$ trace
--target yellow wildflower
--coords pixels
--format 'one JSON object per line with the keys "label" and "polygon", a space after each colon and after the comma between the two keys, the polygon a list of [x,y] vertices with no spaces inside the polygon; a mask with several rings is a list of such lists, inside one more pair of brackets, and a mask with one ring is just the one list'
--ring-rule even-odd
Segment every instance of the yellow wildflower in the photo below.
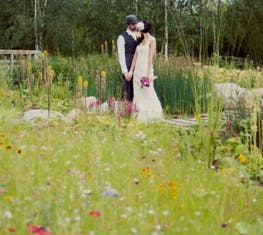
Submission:
{"label": "yellow wildflower", "polygon": [[50,81],[52,81],[55,75],[55,72],[51,67],[50,65],[48,68],[48,76]]}
{"label": "yellow wildflower", "polygon": [[162,193],[166,194],[168,193],[171,198],[176,199],[177,197],[177,186],[175,182],[171,181],[167,181],[163,184],[159,185],[157,189]]}
{"label": "yellow wildflower", "polygon": [[88,81],[86,79],[83,83],[83,87],[86,88],[88,87]]}
{"label": "yellow wildflower", "polygon": [[154,176],[150,171],[146,173],[146,177],[149,178],[153,178]]}
{"label": "yellow wildflower", "polygon": [[235,172],[237,170],[234,168],[225,168],[221,170],[221,174],[231,174]]}
{"label": "yellow wildflower", "polygon": [[101,72],[101,76],[102,78],[106,78],[106,76],[107,74],[105,70],[102,70]]}
{"label": "yellow wildflower", "polygon": [[45,50],[44,49],[43,54],[46,58],[48,56],[48,52],[49,51]]}
{"label": "yellow wildflower", "polygon": [[201,114],[197,113],[195,113],[194,116],[196,120],[200,120],[201,118]]}
{"label": "yellow wildflower", "polygon": [[0,142],[0,147],[4,145],[4,142]]}
{"label": "yellow wildflower", "polygon": [[150,171],[150,167],[147,166],[143,168],[142,171],[143,172],[149,172]]}
{"label": "yellow wildflower", "polygon": [[154,176],[151,171],[150,167],[149,166],[145,166],[142,170],[142,173],[148,178],[153,178]]}
{"label": "yellow wildflower", "polygon": [[28,62],[27,65],[27,72],[29,75],[32,71],[32,62]]}
{"label": "yellow wildflower", "polygon": [[238,157],[238,161],[241,163],[245,163],[247,160],[245,156],[246,155],[240,154]]}
{"label": "yellow wildflower", "polygon": [[7,150],[11,150],[12,148],[11,144],[10,146],[9,144],[6,148]]}
{"label": "yellow wildflower", "polygon": [[42,77],[42,72],[40,71],[38,71],[38,76],[40,80],[41,80],[43,76]]}
{"label": "yellow wildflower", "polygon": [[1,132],[0,137],[5,138],[6,136],[3,132],[2,134]]}
{"label": "yellow wildflower", "polygon": [[80,74],[77,79],[78,86],[81,87],[82,87],[83,83],[83,78]]}
{"label": "yellow wildflower", "polygon": [[159,190],[157,191],[161,191],[159,192],[166,194],[167,192],[167,190],[165,186],[161,184],[162,185],[159,185],[157,189]]}
{"label": "yellow wildflower", "polygon": [[90,174],[89,173],[86,177],[86,180],[90,180],[94,178],[94,176]]}
{"label": "yellow wildflower", "polygon": [[13,199],[13,196],[9,195],[5,195],[7,196],[4,196],[4,200],[9,201],[13,201],[14,197]]}
{"label": "yellow wildflower", "polygon": [[172,188],[176,187],[176,184],[175,183],[171,181],[167,181],[167,185]]}

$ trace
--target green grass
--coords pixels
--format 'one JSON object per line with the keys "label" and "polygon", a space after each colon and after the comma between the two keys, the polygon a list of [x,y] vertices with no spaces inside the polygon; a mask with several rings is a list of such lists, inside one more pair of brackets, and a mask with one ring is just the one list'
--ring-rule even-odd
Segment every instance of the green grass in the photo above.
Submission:
{"label": "green grass", "polygon": [[[110,116],[102,116],[90,115],[71,125],[58,121],[38,122],[34,124],[17,122],[17,110],[2,108],[0,118],[1,143],[0,152],[0,235],[9,234],[8,228],[13,227],[18,235],[29,234],[26,229],[26,224],[44,226],[54,234],[131,234],[135,233],[140,234],[262,234],[263,189],[252,182],[245,184],[241,182],[238,170],[225,173],[207,167],[206,161],[192,157],[189,153],[189,145],[186,141],[191,139],[191,135],[163,122],[149,125],[140,124],[133,120],[117,120]],[[118,191],[118,197],[114,198],[102,196],[107,186]],[[167,183],[168,180],[174,182],[175,186],[168,189],[167,193],[158,190],[158,186]],[[102,212],[100,217],[90,216],[89,212],[94,210]],[[6,218],[6,212],[11,212],[12,218]],[[143,171],[147,165],[150,171]],[[176,193],[176,198],[171,197],[172,193]]]}
{"label": "green grass", "polygon": [[[55,120],[27,123],[18,121],[24,111],[30,109],[34,103],[37,107],[47,109],[47,84],[38,85],[39,65],[33,65],[34,82],[29,93],[26,73],[19,87],[13,79],[22,80],[18,77],[11,77],[4,68],[0,68],[0,235],[10,234],[10,228],[15,229],[15,234],[28,234],[27,225],[43,226],[54,235],[101,234],[229,234],[263,234],[262,204],[263,192],[262,186],[263,180],[262,169],[263,159],[259,150],[248,141],[242,141],[242,138],[255,139],[248,130],[238,131],[234,129],[235,119],[232,124],[219,122],[221,111],[221,107],[216,100],[206,98],[212,83],[217,81],[216,73],[222,79],[227,71],[214,68],[174,67],[173,63],[168,64],[157,59],[156,69],[157,79],[155,85],[164,109],[169,113],[194,114],[199,117],[201,112],[208,112],[208,126],[200,118],[195,128],[186,130],[164,123],[141,124],[132,119],[121,119],[108,115],[89,114],[70,124]],[[97,96],[96,80],[100,75],[101,69],[107,72],[103,101],[110,96],[120,99],[120,88],[123,84],[116,58],[112,58],[105,56],[91,55],[86,58],[79,58],[73,62],[71,58],[49,57],[49,62],[55,71],[55,75],[51,89],[51,109],[66,113],[74,107],[74,91],[78,75],[89,81],[88,94]],[[117,197],[106,197],[102,194],[108,187],[118,193]],[[248,76],[254,79],[251,70],[245,72],[244,78]],[[90,216],[91,211],[98,211],[102,216]],[[253,124],[254,118],[247,120]],[[242,76],[240,84],[245,80]]]}

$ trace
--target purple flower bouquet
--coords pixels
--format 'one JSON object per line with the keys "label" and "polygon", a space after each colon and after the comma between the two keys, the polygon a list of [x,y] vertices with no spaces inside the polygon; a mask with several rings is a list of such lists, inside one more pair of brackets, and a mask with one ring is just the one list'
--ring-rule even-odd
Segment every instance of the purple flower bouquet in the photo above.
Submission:
{"label": "purple flower bouquet", "polygon": [[142,77],[140,80],[142,87],[144,86],[149,87],[150,87],[150,79],[147,77]]}

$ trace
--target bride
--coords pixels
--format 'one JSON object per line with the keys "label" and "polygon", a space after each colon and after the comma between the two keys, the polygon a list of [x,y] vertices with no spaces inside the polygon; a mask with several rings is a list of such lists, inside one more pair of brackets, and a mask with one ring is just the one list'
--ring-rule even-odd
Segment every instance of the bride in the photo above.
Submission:
{"label": "bride", "polygon": [[[134,97],[133,101],[138,111],[137,115],[137,119],[144,122],[160,120],[162,119],[162,107],[154,88],[154,81],[155,77],[153,73],[153,58],[156,52],[156,39],[150,34],[151,30],[151,25],[148,21],[138,22],[137,26],[138,30],[140,30],[143,35],[143,41],[137,46],[135,54],[132,63],[131,68],[129,72],[131,77],[133,74]],[[142,78],[149,82],[148,86],[143,86],[141,80]]]}

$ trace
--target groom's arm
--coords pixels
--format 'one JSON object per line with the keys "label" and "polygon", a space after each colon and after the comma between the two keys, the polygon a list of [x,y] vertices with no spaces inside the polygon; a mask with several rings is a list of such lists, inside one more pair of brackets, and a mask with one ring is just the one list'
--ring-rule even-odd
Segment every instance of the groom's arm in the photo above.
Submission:
{"label": "groom's arm", "polygon": [[124,37],[121,35],[120,35],[117,40],[117,47],[118,51],[119,63],[120,64],[122,73],[124,74],[128,73],[127,64],[126,66],[125,51],[125,44]]}

